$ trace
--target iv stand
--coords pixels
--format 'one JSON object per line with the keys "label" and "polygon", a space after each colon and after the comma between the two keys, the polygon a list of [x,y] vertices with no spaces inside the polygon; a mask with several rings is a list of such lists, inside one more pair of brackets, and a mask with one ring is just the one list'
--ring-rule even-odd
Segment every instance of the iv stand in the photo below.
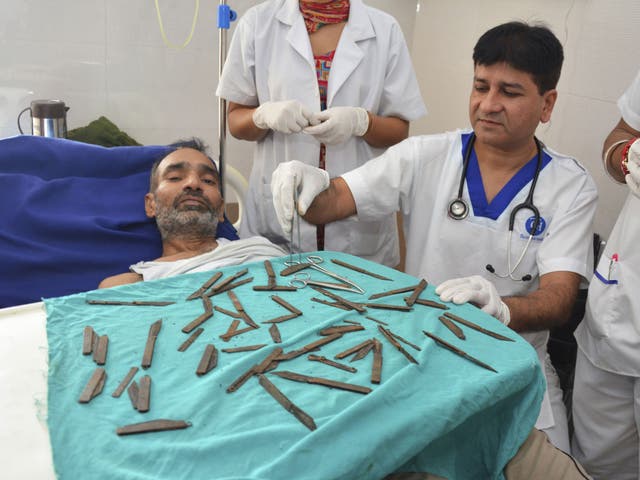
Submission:
{"label": "iv stand", "polygon": [[[231,22],[236,20],[237,17],[236,12],[226,5],[226,0],[220,0],[220,4],[218,8],[219,49],[218,78],[219,82],[226,59],[227,49],[227,33]],[[219,160],[220,189],[224,199],[224,183],[226,144],[227,116],[227,103],[225,99],[219,97],[218,102],[218,130],[219,152],[218,160]]]}

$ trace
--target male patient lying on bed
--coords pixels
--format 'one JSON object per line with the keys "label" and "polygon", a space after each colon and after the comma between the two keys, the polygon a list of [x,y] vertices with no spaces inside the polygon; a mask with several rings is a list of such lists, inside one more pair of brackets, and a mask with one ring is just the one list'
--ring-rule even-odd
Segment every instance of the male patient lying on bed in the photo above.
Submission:
{"label": "male patient lying on bed", "polygon": [[206,152],[206,148],[200,140],[195,139],[177,142],[171,145],[175,149],[152,166],[149,191],[144,198],[146,215],[155,219],[162,238],[162,256],[154,261],[140,262],[130,267],[131,271],[106,278],[100,283],[99,288],[105,288],[148,280],[167,277],[183,273],[211,270],[220,267],[282,256],[286,252],[263,237],[254,237],[232,241],[215,236],[218,223],[223,221],[224,203],[220,189],[220,178],[215,164]]}

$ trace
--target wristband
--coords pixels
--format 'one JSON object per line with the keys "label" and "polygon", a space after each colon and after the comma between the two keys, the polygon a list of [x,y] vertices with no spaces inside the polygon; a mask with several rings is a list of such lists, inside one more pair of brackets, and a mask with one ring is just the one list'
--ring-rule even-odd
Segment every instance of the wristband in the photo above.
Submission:
{"label": "wristband", "polygon": [[631,139],[625,144],[621,153],[622,160],[621,161],[621,170],[625,176],[629,174],[628,165],[628,153],[631,146],[634,142],[640,139],[640,137],[636,137]]}

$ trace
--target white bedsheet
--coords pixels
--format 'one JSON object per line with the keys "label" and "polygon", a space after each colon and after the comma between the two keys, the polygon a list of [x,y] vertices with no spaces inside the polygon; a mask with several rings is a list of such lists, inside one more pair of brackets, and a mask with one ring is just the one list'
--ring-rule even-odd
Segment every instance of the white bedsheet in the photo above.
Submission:
{"label": "white bedsheet", "polygon": [[0,477],[15,480],[46,480],[55,478],[46,420],[47,380],[47,357],[46,315],[43,302],[0,309]]}

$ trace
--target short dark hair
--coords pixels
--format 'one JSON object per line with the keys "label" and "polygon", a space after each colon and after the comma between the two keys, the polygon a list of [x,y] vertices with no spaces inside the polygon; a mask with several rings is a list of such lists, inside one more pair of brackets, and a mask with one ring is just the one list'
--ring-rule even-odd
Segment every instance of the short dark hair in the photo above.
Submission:
{"label": "short dark hair", "polygon": [[184,148],[189,148],[203,153],[211,162],[216,175],[220,181],[217,165],[208,153],[208,146],[200,139],[196,137],[193,137],[189,139],[180,139],[168,145],[170,148],[169,152],[164,154],[153,163],[150,174],[150,186],[149,191],[154,192],[157,187],[157,180],[156,175],[159,164],[169,155],[179,149]]}
{"label": "short dark hair", "polygon": [[489,30],[482,35],[474,47],[473,56],[474,66],[481,65],[491,66],[497,63],[504,62],[514,68],[531,74],[540,94],[555,88],[559,79],[564,58],[562,45],[550,29],[543,25],[530,25],[523,22],[514,21],[499,25]]}

